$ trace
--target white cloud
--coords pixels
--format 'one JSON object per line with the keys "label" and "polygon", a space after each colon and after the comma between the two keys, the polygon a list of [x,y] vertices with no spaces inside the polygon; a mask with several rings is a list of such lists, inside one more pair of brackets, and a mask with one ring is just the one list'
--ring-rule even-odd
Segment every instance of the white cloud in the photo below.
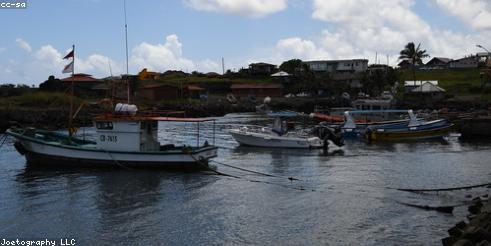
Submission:
{"label": "white cloud", "polygon": [[491,30],[491,2],[488,0],[436,0],[437,5],[441,7],[441,8],[458,17],[470,26],[475,29],[480,30]]}
{"label": "white cloud", "polygon": [[30,47],[29,43],[24,40],[20,38],[18,38],[15,40],[18,46],[22,49],[28,52],[31,52],[32,50],[31,45]]}
{"label": "white cloud", "polygon": [[133,48],[130,62],[132,66],[138,69],[146,68],[153,71],[181,70],[190,72],[199,69],[202,71],[219,71],[219,64],[210,60],[200,61],[196,63],[190,59],[183,57],[182,46],[177,35],[173,34],[168,36],[167,36],[164,44],[155,44],[155,45],[144,42]]}
{"label": "white cloud", "polygon": [[4,47],[0,47],[0,54],[4,52],[5,50],[6,52],[6,48]]}
{"label": "white cloud", "polygon": [[[450,30],[434,28],[412,10],[415,1],[409,0],[352,0],[338,1],[312,0],[313,7],[312,18],[322,21],[328,24],[319,34],[307,39],[300,37],[292,37],[280,39],[275,46],[252,58],[247,61],[264,61],[279,64],[283,61],[295,58],[304,60],[327,59],[343,59],[362,58],[369,59],[371,64],[375,62],[376,53],[378,53],[378,62],[383,63],[387,62],[387,54],[390,58],[389,64],[393,65],[397,64],[400,50],[409,42],[421,43],[422,47],[433,57],[438,56],[457,58],[477,52],[474,44],[478,43],[487,44],[486,40],[490,40],[491,36],[485,33],[471,34],[456,32]],[[450,0],[434,0],[438,1],[452,1]]]}
{"label": "white cloud", "polygon": [[274,13],[281,11],[287,8],[287,0],[182,0],[186,5],[196,10],[202,11],[215,12],[222,12],[230,14],[236,14],[249,17],[262,17]]}
{"label": "white cloud", "polygon": [[275,48],[277,53],[277,56],[281,57],[286,60],[293,58],[297,58],[307,60],[317,59],[321,59],[329,55],[325,50],[318,48],[313,41],[309,40],[305,40],[298,37],[292,37],[290,38],[282,39],[278,41]]}
{"label": "white cloud", "polygon": [[[195,71],[206,72],[212,71],[217,72],[221,72],[221,67],[218,61],[214,61],[209,59],[194,61],[183,56],[183,47],[176,34],[167,36],[164,44],[156,44],[142,43],[133,48],[130,62],[130,73],[136,73],[140,71],[144,68],[154,71],[163,72],[167,70],[181,70],[189,72]],[[69,63],[69,60],[64,60],[63,57],[69,50],[61,51],[51,45],[43,45],[39,49],[32,52],[26,60],[9,60],[0,65],[3,70],[2,77],[0,82],[11,81],[15,83],[38,84],[47,79],[50,74],[60,78],[69,76],[70,75],[61,73],[63,67]],[[109,63],[111,66],[113,75],[117,75],[125,73],[125,63],[121,61],[119,62],[100,54],[92,54],[85,57],[77,56],[75,60],[75,73],[85,73],[90,74],[97,78],[105,77],[110,75]]]}

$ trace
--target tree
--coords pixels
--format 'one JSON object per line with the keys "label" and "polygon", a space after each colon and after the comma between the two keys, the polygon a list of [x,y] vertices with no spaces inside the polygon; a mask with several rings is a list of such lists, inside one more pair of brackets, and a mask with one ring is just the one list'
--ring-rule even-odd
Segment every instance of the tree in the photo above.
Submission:
{"label": "tree", "polygon": [[302,63],[302,60],[298,59],[292,59],[282,63],[279,67],[280,71],[284,71],[290,74],[294,74],[300,71],[301,71],[305,64]]}
{"label": "tree", "polygon": [[422,50],[420,46],[422,46],[420,42],[416,48],[414,42],[409,42],[400,53],[399,59],[406,60],[410,61],[412,65],[413,80],[416,81],[415,66],[422,63],[422,58],[430,57],[428,56],[430,55],[426,53],[426,50]]}
{"label": "tree", "polygon": [[65,89],[65,87],[62,82],[58,79],[57,79],[56,79],[53,75],[49,76],[48,80],[45,81],[39,85],[40,90],[45,91],[57,92],[66,90]]}

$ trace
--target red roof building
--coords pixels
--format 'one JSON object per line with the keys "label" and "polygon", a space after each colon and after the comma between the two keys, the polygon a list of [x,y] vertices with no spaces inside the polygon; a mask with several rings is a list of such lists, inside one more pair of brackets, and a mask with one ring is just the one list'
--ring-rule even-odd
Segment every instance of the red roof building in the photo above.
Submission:
{"label": "red roof building", "polygon": [[91,89],[96,86],[104,83],[103,81],[92,77],[92,75],[82,73],[78,73],[66,78],[61,79],[61,82],[68,86],[72,81],[73,81],[76,87],[79,88]]}
{"label": "red roof building", "polygon": [[253,83],[249,84],[233,84],[231,87],[232,92],[235,96],[242,97],[254,96],[259,97],[267,97],[265,96],[274,97],[281,97],[283,94],[283,86],[284,85],[271,83],[272,84],[260,84]]}
{"label": "red roof building", "polygon": [[200,93],[205,90],[205,89],[195,85],[191,85],[183,86],[182,89],[177,85],[163,84],[159,84],[153,83],[155,84],[148,84],[142,87],[138,92],[138,96],[150,100],[158,101],[165,100],[174,100],[182,98],[199,98]]}

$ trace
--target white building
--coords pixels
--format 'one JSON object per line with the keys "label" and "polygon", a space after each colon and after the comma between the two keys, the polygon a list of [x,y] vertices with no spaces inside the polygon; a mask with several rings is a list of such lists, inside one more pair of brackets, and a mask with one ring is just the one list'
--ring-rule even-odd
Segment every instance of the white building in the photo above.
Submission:
{"label": "white building", "polygon": [[328,60],[306,61],[302,62],[308,65],[312,71],[321,73],[324,72],[330,73],[343,72],[349,72],[353,73],[362,72],[366,71],[368,67],[368,59],[352,59],[348,60]]}

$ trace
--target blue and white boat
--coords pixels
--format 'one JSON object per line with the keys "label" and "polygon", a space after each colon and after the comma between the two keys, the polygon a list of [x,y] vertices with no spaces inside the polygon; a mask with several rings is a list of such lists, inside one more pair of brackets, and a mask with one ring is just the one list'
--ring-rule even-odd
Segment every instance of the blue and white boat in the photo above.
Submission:
{"label": "blue and white boat", "polygon": [[[418,119],[414,114],[412,110],[354,110],[350,111],[344,111],[344,123],[340,124],[339,127],[341,130],[342,134],[345,139],[352,139],[362,137],[367,127],[382,127],[386,128],[395,127],[402,127],[407,125],[411,120],[416,121],[420,121],[423,119]],[[358,118],[363,118],[364,115],[384,115],[387,117],[388,114],[396,114],[403,119],[398,119],[382,121],[376,121],[372,122],[368,121],[359,121],[355,120],[353,116],[356,115],[360,117]]]}
{"label": "blue and white boat", "polygon": [[410,115],[410,121],[406,124],[400,124],[371,126],[367,127],[363,135],[369,141],[387,141],[410,140],[432,139],[437,138],[441,138],[447,135],[454,125],[443,119],[428,121],[417,119],[410,109],[409,113]]}

